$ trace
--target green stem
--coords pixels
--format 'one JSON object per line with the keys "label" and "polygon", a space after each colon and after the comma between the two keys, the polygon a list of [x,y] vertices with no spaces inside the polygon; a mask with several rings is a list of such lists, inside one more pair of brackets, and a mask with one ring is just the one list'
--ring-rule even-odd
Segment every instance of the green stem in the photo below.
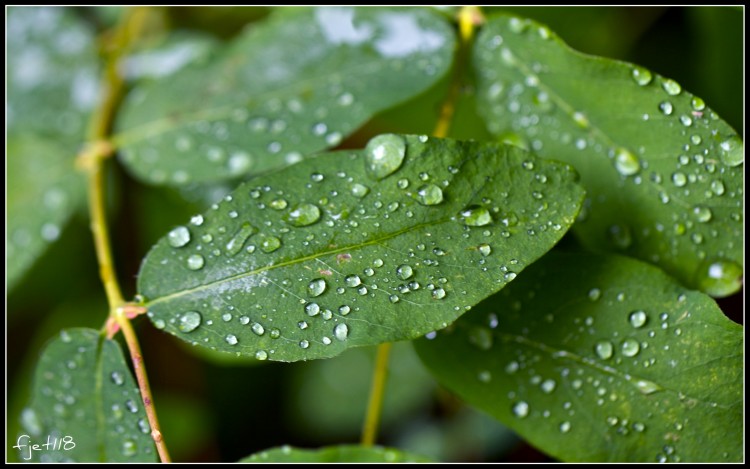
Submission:
{"label": "green stem", "polygon": [[139,344],[129,318],[143,312],[141,307],[126,304],[115,272],[107,222],[104,177],[104,163],[114,152],[114,147],[110,141],[112,126],[118,109],[124,95],[124,81],[118,70],[119,59],[124,56],[143,28],[148,12],[147,8],[134,8],[128,12],[115,32],[107,60],[105,72],[102,101],[91,121],[86,149],[78,156],[77,165],[88,173],[89,205],[92,231],[101,279],[104,286],[109,306],[109,315],[104,327],[110,339],[116,330],[114,323],[122,330],[132,361],[147,417],[152,430],[151,434],[162,462],[170,462],[170,456],[164,443],[158,422]]}
{"label": "green stem", "polygon": [[388,370],[388,360],[391,347],[390,343],[378,345],[375,366],[371,390],[361,442],[363,446],[371,446],[375,443],[380,417],[385,384]]}

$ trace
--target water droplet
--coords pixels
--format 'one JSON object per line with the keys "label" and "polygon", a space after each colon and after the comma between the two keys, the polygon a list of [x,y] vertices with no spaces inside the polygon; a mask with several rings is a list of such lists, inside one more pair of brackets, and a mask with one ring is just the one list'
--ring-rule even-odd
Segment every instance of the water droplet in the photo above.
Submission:
{"label": "water droplet", "polygon": [[340,314],[343,316],[345,316],[349,314],[351,310],[351,308],[347,305],[343,305],[338,308],[339,315]]}
{"label": "water droplet", "polygon": [[640,328],[646,324],[648,318],[646,313],[641,310],[637,310],[639,311],[634,311],[630,313],[629,317],[629,321],[631,325],[635,328]]}
{"label": "water droplet", "polygon": [[305,312],[310,316],[315,316],[319,314],[321,309],[320,310],[320,306],[316,303],[308,303],[305,307]]}
{"label": "water droplet", "polygon": [[663,79],[662,84],[662,88],[666,91],[668,95],[674,96],[680,94],[682,90],[681,86],[676,81],[669,79]]}
{"label": "water droplet", "polygon": [[178,248],[186,245],[190,240],[190,234],[189,229],[183,226],[179,226],[170,231],[167,236],[169,245],[173,247]]}
{"label": "water droplet", "polygon": [[556,387],[556,383],[555,381],[551,379],[547,379],[542,382],[540,386],[543,392],[550,394],[554,391]]}
{"label": "water droplet", "polygon": [[366,159],[366,169],[370,177],[379,180],[388,176],[398,170],[403,163],[406,152],[406,144],[403,138],[397,135],[391,134],[385,134],[372,138],[365,147]]}
{"label": "water droplet", "polygon": [[35,410],[31,408],[25,408],[21,414],[21,424],[24,430],[31,434],[33,436],[40,436],[43,430],[41,419]]}
{"label": "water droplet", "polygon": [[686,115],[681,115],[679,119],[682,124],[687,127],[691,126],[693,121],[691,120],[693,119]]}
{"label": "water droplet", "polygon": [[268,253],[275,251],[281,247],[281,240],[274,236],[262,234],[259,235],[260,241],[260,247],[263,252]]}
{"label": "water droplet", "polygon": [[298,226],[299,227],[311,225],[319,220],[321,215],[320,210],[316,205],[308,203],[301,203],[285,217],[285,220],[294,226]]}
{"label": "water droplet", "polygon": [[188,257],[187,261],[187,265],[188,269],[193,270],[200,270],[204,266],[205,262],[204,257],[198,254],[195,254]]}
{"label": "water droplet", "polygon": [[145,419],[139,419],[137,423],[138,426],[141,433],[146,434],[150,433],[150,427],[148,423]]}
{"label": "water droplet", "polygon": [[612,343],[608,341],[604,340],[596,343],[595,348],[596,353],[601,359],[606,360],[611,358],[613,354],[614,348]]}
{"label": "water droplet", "polygon": [[268,203],[270,207],[276,210],[281,210],[285,209],[288,205],[288,202],[284,199],[276,199]]}
{"label": "water droplet", "polygon": [[637,340],[630,338],[623,341],[622,346],[622,352],[624,356],[628,357],[632,357],[638,354],[640,350],[640,346]]}
{"label": "water droplet", "polygon": [[179,321],[178,328],[180,331],[188,333],[193,331],[200,326],[202,319],[201,313],[194,311],[189,311],[180,316]]}
{"label": "water droplet", "polygon": [[624,147],[619,147],[615,152],[615,167],[620,174],[624,176],[629,176],[638,173],[641,167],[639,159],[634,154]]}
{"label": "water droplet", "polygon": [[336,339],[340,341],[345,341],[347,338],[349,333],[349,329],[347,325],[343,323],[336,325],[333,332]]}
{"label": "water droplet", "polygon": [[242,248],[246,240],[253,234],[258,230],[254,227],[248,223],[243,223],[239,230],[237,232],[230,240],[226,245],[227,253],[231,256],[236,255]]}
{"label": "water droplet", "polygon": [[435,299],[441,299],[445,298],[446,294],[445,290],[442,288],[437,288],[432,291],[432,297]]}
{"label": "water droplet", "polygon": [[122,454],[125,456],[129,457],[134,456],[137,452],[137,446],[135,442],[131,440],[125,440],[122,444]]}
{"label": "water droplet", "polygon": [[255,354],[255,358],[260,361],[267,360],[268,356],[268,354],[266,351],[262,350],[258,350]]}
{"label": "water droplet", "polygon": [[125,402],[125,407],[127,408],[129,412],[133,413],[137,413],[138,411],[138,406],[133,400],[129,399]]}
{"label": "water droplet", "polygon": [[743,268],[735,262],[728,260],[706,260],[698,268],[696,272],[698,286],[703,291],[715,297],[724,297],[739,291],[742,285]]}
{"label": "water droplet", "polygon": [[319,278],[311,281],[308,285],[308,294],[313,297],[317,297],[321,295],[326,290],[327,286],[325,279]]}
{"label": "water droplet", "polygon": [[567,421],[560,423],[559,429],[561,433],[566,433],[570,431],[571,427],[571,423]]}
{"label": "water droplet", "polygon": [[362,284],[361,279],[358,275],[354,274],[353,274],[351,275],[350,275],[345,278],[345,282],[348,287],[356,287]]}
{"label": "water droplet", "polygon": [[711,184],[711,189],[714,193],[715,194],[720,196],[724,194],[725,190],[725,186],[721,180],[713,180]]}
{"label": "water droplet", "polygon": [[433,184],[428,184],[420,187],[417,192],[417,201],[423,205],[437,205],[443,201],[443,193],[441,189],[437,186]]}
{"label": "water droplet", "polygon": [[662,390],[663,388],[654,382],[643,379],[636,379],[633,383],[640,392],[647,395]]}
{"label": "water droplet", "polygon": [[671,115],[673,111],[673,105],[668,101],[664,101],[659,104],[659,110],[665,115]]}
{"label": "water droplet", "polygon": [[478,251],[484,256],[488,256],[491,254],[492,250],[490,245],[488,244],[480,244],[478,247]]}
{"label": "water droplet", "polygon": [[257,323],[253,323],[251,327],[251,329],[256,335],[261,336],[265,333],[265,329],[264,328],[261,324]]}
{"label": "water droplet", "polygon": [[601,297],[601,293],[600,289],[596,288],[592,288],[588,293],[588,296],[591,301],[595,301],[599,299]]}
{"label": "water droplet", "polygon": [[230,334],[225,337],[225,341],[230,345],[236,345],[238,342],[237,336]]}
{"label": "water droplet", "polygon": [[607,234],[608,238],[612,245],[618,249],[624,250],[628,248],[632,245],[633,241],[631,230],[628,226],[613,225],[609,227]]}
{"label": "water droplet", "polygon": [[366,186],[358,183],[356,183],[352,185],[351,190],[352,195],[356,197],[361,198],[365,196],[369,193],[370,189]]}
{"label": "water droplet", "polygon": [[414,272],[413,271],[412,267],[406,264],[402,264],[404,265],[399,266],[396,271],[398,277],[403,280],[406,280],[412,277]]}
{"label": "water droplet", "polygon": [[308,328],[309,326],[307,322],[305,321],[299,321],[297,324],[299,329],[302,330],[304,330]]}
{"label": "water droplet", "polygon": [[468,226],[486,226],[492,222],[492,218],[490,212],[486,207],[478,205],[471,205],[460,212],[464,224]]}
{"label": "water droplet", "polygon": [[111,380],[114,384],[119,386],[123,385],[124,381],[124,374],[118,371],[113,371],[110,376]]}
{"label": "water droplet", "polygon": [[720,150],[721,148],[720,156],[721,160],[727,165],[733,167],[740,165],[744,162],[744,144],[740,137],[736,135],[734,135],[720,143]]}
{"label": "water droplet", "polygon": [[697,206],[693,208],[693,214],[697,221],[702,222],[700,223],[705,223],[709,222],[712,218],[712,214],[711,210],[707,207],[701,206]]}
{"label": "water droplet", "polygon": [[674,185],[678,187],[682,187],[686,185],[687,183],[687,177],[684,173],[680,172],[676,172],[672,174],[672,178],[671,178]]}
{"label": "water droplet", "polygon": [[389,301],[394,304],[400,301],[400,299],[397,295],[393,294],[389,296]]}
{"label": "water droplet", "polygon": [[520,418],[524,418],[528,415],[529,411],[529,404],[524,401],[520,401],[512,406],[512,411],[514,415]]}
{"label": "water droplet", "polygon": [[637,84],[641,86],[645,86],[651,82],[653,77],[652,73],[647,69],[639,67],[634,67],[632,71],[632,77]]}
{"label": "water droplet", "polygon": [[506,373],[510,374],[514,374],[520,367],[519,363],[515,361],[511,361],[506,365],[505,369]]}

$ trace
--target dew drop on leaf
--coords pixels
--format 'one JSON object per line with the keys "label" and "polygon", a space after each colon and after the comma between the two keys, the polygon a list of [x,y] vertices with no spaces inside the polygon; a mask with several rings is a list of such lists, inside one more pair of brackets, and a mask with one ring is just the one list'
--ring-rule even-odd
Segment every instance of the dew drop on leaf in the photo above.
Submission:
{"label": "dew drop on leaf", "polygon": [[639,328],[645,325],[647,321],[647,314],[641,310],[637,310],[639,311],[634,311],[630,313],[629,317],[629,321],[631,325],[635,328]]}
{"label": "dew drop on leaf", "polygon": [[664,79],[662,82],[662,88],[666,91],[668,95],[674,96],[680,94],[682,90],[681,86],[676,81],[669,79]]}
{"label": "dew drop on leaf", "polygon": [[188,333],[193,331],[199,327],[202,321],[202,317],[200,313],[195,311],[189,311],[180,316],[179,321],[178,328],[180,331]]}
{"label": "dew drop on leaf", "polygon": [[647,69],[640,67],[634,67],[632,71],[632,77],[637,84],[642,86],[648,85],[652,81],[653,77],[652,73]]}
{"label": "dew drop on leaf", "polygon": [[623,147],[619,147],[615,152],[615,168],[621,175],[626,176],[634,175],[639,172],[641,167],[639,159],[629,150]]}
{"label": "dew drop on leaf", "polygon": [[352,275],[350,275],[345,278],[345,282],[348,287],[356,287],[362,284],[361,280],[359,276],[355,274]]}
{"label": "dew drop on leaf", "polygon": [[308,294],[313,297],[317,297],[324,293],[327,287],[325,280],[321,278],[319,278],[311,281],[308,285]]}
{"label": "dew drop on leaf", "polygon": [[403,264],[397,268],[396,273],[399,278],[403,280],[406,280],[412,277],[414,272],[413,273],[413,269],[410,265],[406,264]]}
{"label": "dew drop on leaf", "polygon": [[432,205],[437,205],[443,201],[443,193],[441,189],[434,184],[428,184],[420,187],[417,191],[417,201],[423,205],[431,206]]}
{"label": "dew drop on leaf", "polygon": [[120,371],[115,371],[111,373],[110,377],[112,382],[116,385],[121,386],[124,382],[124,378],[123,373],[119,372]]}
{"label": "dew drop on leaf", "polygon": [[225,337],[225,341],[230,345],[236,345],[238,342],[238,340],[236,336],[231,334],[229,334]]}
{"label": "dew drop on leaf", "polygon": [[732,294],[736,292],[741,288],[742,282],[743,270],[737,263],[727,260],[706,260],[697,268],[697,282],[700,289],[715,297],[724,297]]}
{"label": "dew drop on leaf", "polygon": [[379,180],[388,176],[398,170],[403,163],[406,152],[406,143],[402,137],[392,134],[385,134],[372,138],[365,147],[366,159],[366,169],[370,177]]}
{"label": "dew drop on leaf", "polygon": [[528,415],[529,411],[529,404],[524,401],[520,401],[512,406],[512,411],[514,415],[520,418],[524,418]]}
{"label": "dew drop on leaf", "polygon": [[169,232],[167,237],[169,245],[173,247],[178,248],[186,245],[190,240],[190,234],[189,229],[183,226],[180,226],[175,228]]}
{"label": "dew drop on leaf", "polygon": [[727,166],[734,167],[744,163],[744,144],[740,137],[736,135],[734,135],[720,143],[720,158]]}
{"label": "dew drop on leaf", "polygon": [[334,329],[334,336],[337,340],[341,341],[345,341],[347,338],[349,333],[349,329],[347,325],[343,323],[337,325]]}
{"label": "dew drop on leaf", "polygon": [[471,205],[460,212],[464,224],[468,226],[486,226],[492,222],[491,214],[487,208],[479,205]]}
{"label": "dew drop on leaf", "polygon": [[261,324],[257,323],[253,323],[251,327],[251,329],[256,335],[261,336],[265,333],[265,329],[264,328]]}
{"label": "dew drop on leaf", "polygon": [[271,235],[259,234],[260,244],[260,248],[263,252],[268,253],[274,252],[281,247],[281,240],[277,237]]}
{"label": "dew drop on leaf", "polygon": [[204,267],[205,262],[204,257],[199,254],[194,254],[189,256],[186,262],[188,269],[193,270],[199,270]]}
{"label": "dew drop on leaf", "polygon": [[596,343],[595,347],[595,351],[598,357],[604,360],[610,359],[613,355],[614,348],[612,343],[608,341],[604,340]]}
{"label": "dew drop on leaf", "polygon": [[632,357],[638,354],[640,350],[640,346],[637,340],[630,338],[625,340],[622,344],[622,354],[627,357]]}
{"label": "dew drop on leaf", "polygon": [[308,203],[301,203],[294,208],[285,218],[285,220],[294,226],[301,227],[310,225],[318,221],[321,215],[320,210],[317,205]]}

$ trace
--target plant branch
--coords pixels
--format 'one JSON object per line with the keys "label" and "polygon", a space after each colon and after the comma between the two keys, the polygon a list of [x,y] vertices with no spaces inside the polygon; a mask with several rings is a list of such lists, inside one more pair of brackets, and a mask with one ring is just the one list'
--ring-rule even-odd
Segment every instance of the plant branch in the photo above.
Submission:
{"label": "plant branch", "polygon": [[78,157],[76,163],[78,167],[88,172],[89,200],[89,208],[92,230],[101,279],[107,296],[110,312],[104,327],[108,338],[112,338],[119,328],[123,333],[130,354],[143,403],[151,429],[151,434],[162,462],[171,462],[170,457],[162,437],[155,410],[139,344],[129,319],[146,312],[144,308],[125,303],[115,272],[106,214],[104,162],[114,153],[115,149],[110,140],[113,122],[124,94],[124,81],[119,72],[120,59],[124,56],[138,37],[149,12],[146,8],[135,8],[128,11],[115,32],[107,56],[101,105],[96,111],[90,124],[88,136],[89,142]]}
{"label": "plant branch", "polygon": [[380,417],[385,384],[388,370],[388,360],[391,347],[391,343],[386,343],[378,346],[371,390],[361,442],[363,446],[371,446],[375,443]]}

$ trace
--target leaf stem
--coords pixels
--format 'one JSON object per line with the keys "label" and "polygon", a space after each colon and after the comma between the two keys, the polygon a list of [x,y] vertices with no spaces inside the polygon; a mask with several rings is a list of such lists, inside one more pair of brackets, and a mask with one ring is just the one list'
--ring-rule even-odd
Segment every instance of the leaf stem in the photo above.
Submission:
{"label": "leaf stem", "polygon": [[457,102],[461,91],[463,70],[468,54],[468,48],[473,38],[476,26],[483,24],[485,19],[478,7],[474,6],[463,6],[457,16],[459,25],[460,41],[459,48],[456,57],[450,88],[441,108],[438,121],[432,134],[436,137],[443,138],[447,136],[454,117]]}
{"label": "leaf stem", "polygon": [[139,344],[136,336],[126,312],[126,308],[117,308],[115,316],[124,336],[132,360],[135,373],[143,403],[151,429],[151,435],[155,443],[159,455],[162,462],[171,462],[169,454],[161,433],[155,409],[153,405],[153,400]]}
{"label": "leaf stem", "polygon": [[108,338],[112,337],[119,327],[122,331],[130,354],[143,403],[151,429],[151,434],[162,462],[171,462],[158,422],[138,340],[130,322],[132,317],[145,313],[145,309],[139,306],[126,303],[116,276],[112,254],[105,207],[104,161],[114,154],[115,148],[110,141],[112,126],[118,109],[124,95],[124,81],[118,69],[121,56],[125,55],[142,30],[148,14],[148,8],[134,8],[127,12],[115,32],[107,54],[101,105],[96,111],[90,124],[88,136],[89,142],[77,158],[76,165],[88,173],[89,199],[89,208],[92,230],[101,279],[107,296],[110,312],[104,327]]}
{"label": "leaf stem", "polygon": [[379,345],[377,349],[376,360],[367,411],[361,442],[362,446],[370,447],[375,443],[380,417],[385,384],[387,376],[389,355],[391,347],[391,343],[385,343]]}

